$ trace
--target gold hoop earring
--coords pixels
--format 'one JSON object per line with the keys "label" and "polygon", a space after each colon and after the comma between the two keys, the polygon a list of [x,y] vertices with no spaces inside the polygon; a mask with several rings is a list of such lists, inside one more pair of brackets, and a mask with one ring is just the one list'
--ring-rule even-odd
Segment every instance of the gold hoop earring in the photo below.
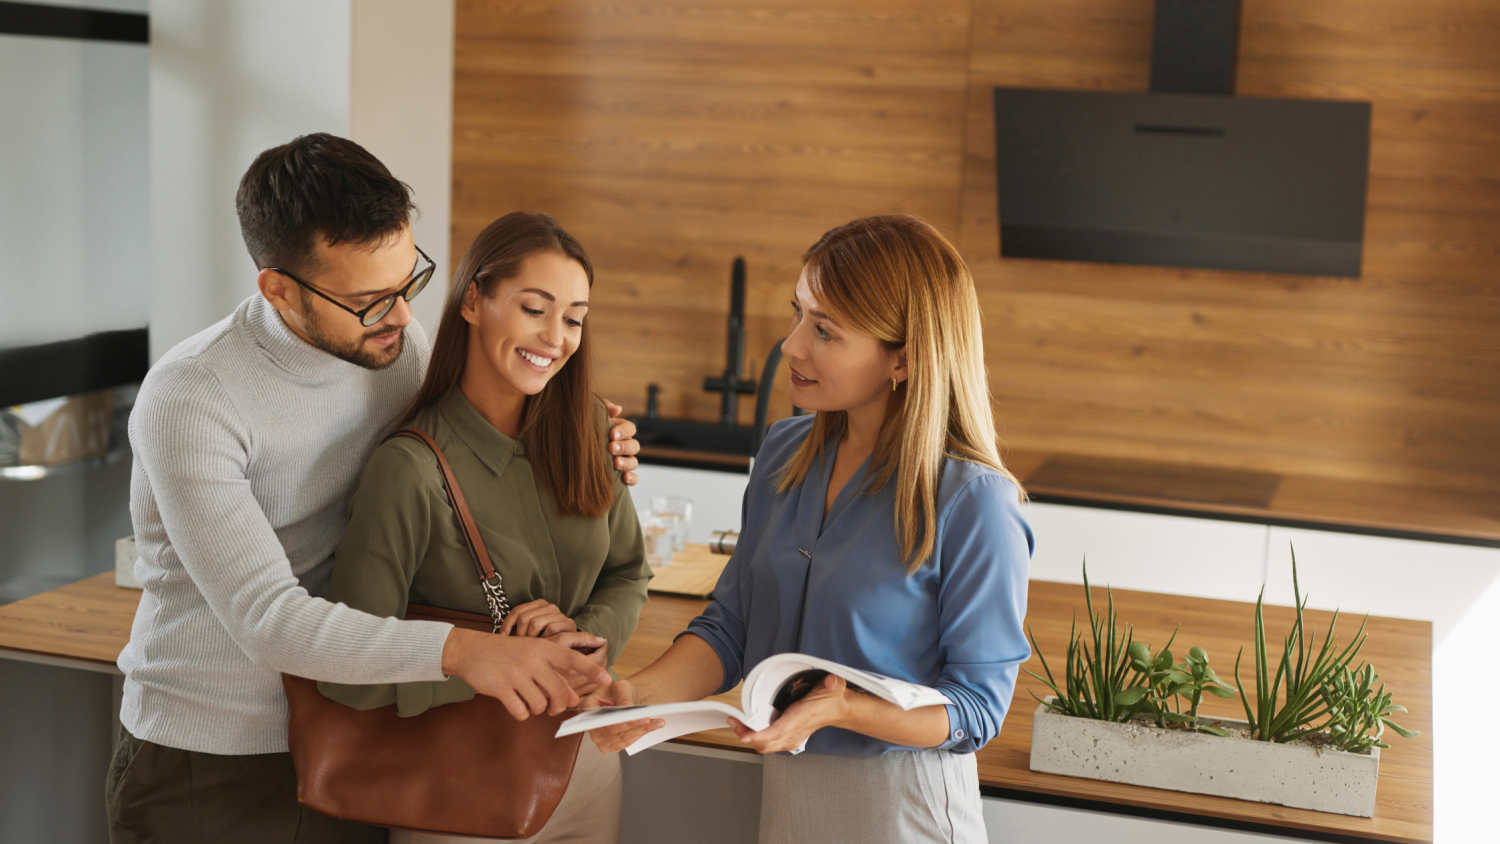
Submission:
{"label": "gold hoop earring", "polygon": [[893,377],[892,380],[892,391],[895,392],[898,384],[897,379]]}

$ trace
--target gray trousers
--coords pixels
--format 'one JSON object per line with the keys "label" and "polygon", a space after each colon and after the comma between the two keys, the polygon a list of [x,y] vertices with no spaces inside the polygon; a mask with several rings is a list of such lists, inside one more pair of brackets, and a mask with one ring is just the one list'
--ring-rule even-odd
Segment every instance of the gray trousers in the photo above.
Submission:
{"label": "gray trousers", "polygon": [[930,750],[917,752],[895,752],[873,757],[773,754],[765,756],[759,844],[796,844],[806,842],[861,844],[927,842],[950,844],[985,844],[987,837],[983,821],[975,755]]}
{"label": "gray trousers", "polygon": [[105,786],[110,844],[386,844],[387,830],[332,818],[298,804],[296,776],[289,753],[225,756],[171,748],[138,739],[122,729]]}

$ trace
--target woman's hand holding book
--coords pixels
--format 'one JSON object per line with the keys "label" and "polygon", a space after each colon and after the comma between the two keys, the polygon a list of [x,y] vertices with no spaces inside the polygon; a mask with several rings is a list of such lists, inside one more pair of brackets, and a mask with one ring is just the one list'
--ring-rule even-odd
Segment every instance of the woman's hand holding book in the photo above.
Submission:
{"label": "woman's hand holding book", "polygon": [[[643,719],[592,730],[588,734],[599,750],[605,753],[613,753],[625,749],[647,733],[665,726],[665,721],[658,719]],[[642,703],[631,680],[620,679],[585,696],[577,707],[582,710],[597,709],[603,707],[632,706]]]}
{"label": "woman's hand holding book", "polygon": [[764,754],[785,751],[800,751],[810,736],[819,729],[829,726],[844,726],[850,712],[849,696],[855,694],[843,678],[830,673],[814,688],[788,707],[764,730],[755,731],[734,717],[728,718],[728,724],[742,742],[751,746],[757,753]]}

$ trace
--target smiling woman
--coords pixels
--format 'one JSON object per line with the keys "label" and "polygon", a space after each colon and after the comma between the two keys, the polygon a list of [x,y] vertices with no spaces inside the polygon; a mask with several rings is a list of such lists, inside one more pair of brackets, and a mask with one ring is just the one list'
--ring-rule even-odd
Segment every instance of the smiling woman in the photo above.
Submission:
{"label": "smiling woman", "polygon": [[[628,490],[608,462],[604,443],[609,416],[590,388],[587,319],[593,267],[581,245],[546,214],[517,212],[495,221],[476,239],[459,263],[442,315],[425,382],[399,425],[427,433],[445,456],[499,578],[495,605],[515,604],[495,631],[504,636],[543,638],[587,653],[602,668],[613,661],[634,629],[650,577],[641,530]],[[475,577],[474,563],[440,476],[434,452],[410,439],[396,436],[375,449],[350,506],[351,518],[327,593],[329,599],[380,616],[402,616],[413,603],[489,617],[488,594]],[[567,791],[534,843],[567,840],[611,841],[617,838],[622,784],[619,760],[583,743]],[[430,708],[469,701],[475,690],[456,677],[440,682],[363,685],[319,683],[324,695],[361,710],[395,705],[400,716],[418,716]],[[392,842],[429,844],[446,838],[394,831]],[[519,692],[502,699],[514,714],[530,705]]]}
{"label": "smiling woman", "polygon": [[610,506],[611,481],[597,424],[599,403],[592,393],[589,345],[583,326],[594,269],[585,249],[554,220],[543,213],[513,212],[493,222],[476,239],[459,263],[447,298],[426,379],[404,419],[404,426],[457,385],[495,429],[527,444],[539,481],[552,491],[561,513],[599,516]]}

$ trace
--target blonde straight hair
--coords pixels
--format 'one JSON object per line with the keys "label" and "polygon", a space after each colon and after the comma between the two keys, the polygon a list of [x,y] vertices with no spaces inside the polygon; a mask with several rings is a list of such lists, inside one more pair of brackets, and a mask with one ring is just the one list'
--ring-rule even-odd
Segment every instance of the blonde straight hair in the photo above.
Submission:
{"label": "blonde straight hair", "polygon": [[[828,232],[803,255],[804,270],[817,300],[839,314],[852,330],[872,336],[892,350],[906,347],[908,380],[893,392],[871,461],[870,476],[863,492],[874,494],[896,477],[895,527],[909,574],[933,557],[937,530],[937,491],[945,458],[964,460],[994,469],[1021,488],[1019,481],[1003,464],[992,411],[978,303],[972,276],[956,249],[932,226],[910,215],[862,218]],[[848,423],[845,411],[817,412],[809,435],[780,473],[779,491],[786,492],[801,483],[829,446],[836,446]]]}

